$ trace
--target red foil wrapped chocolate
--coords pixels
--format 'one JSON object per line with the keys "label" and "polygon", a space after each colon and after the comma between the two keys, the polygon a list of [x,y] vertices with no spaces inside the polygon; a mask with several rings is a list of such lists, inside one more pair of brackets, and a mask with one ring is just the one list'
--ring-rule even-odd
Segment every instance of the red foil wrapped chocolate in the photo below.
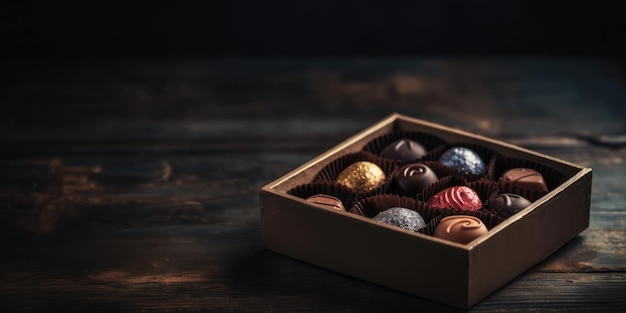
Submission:
{"label": "red foil wrapped chocolate", "polygon": [[470,188],[465,186],[454,186],[445,189],[432,196],[426,203],[431,207],[441,209],[454,209],[466,211],[478,211],[483,205],[478,194]]}

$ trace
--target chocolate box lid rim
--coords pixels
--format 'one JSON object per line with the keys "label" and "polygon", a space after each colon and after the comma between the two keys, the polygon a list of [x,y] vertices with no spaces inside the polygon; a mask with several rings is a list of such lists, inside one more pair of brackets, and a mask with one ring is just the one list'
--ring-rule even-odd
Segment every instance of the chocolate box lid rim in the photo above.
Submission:
{"label": "chocolate box lid rim", "polygon": [[523,210],[505,220],[481,236],[466,244],[461,244],[415,232],[408,231],[347,212],[334,211],[333,213],[344,215],[348,218],[356,219],[362,222],[368,223],[402,232],[406,235],[418,237],[424,240],[430,240],[458,248],[463,250],[470,251],[496,234],[502,229],[522,219],[544,203],[554,195],[560,192],[593,170],[592,169],[512,144],[462,130],[396,113],[393,113],[338,144],[279,178],[262,187],[262,191],[269,192],[283,196],[320,210],[329,211],[328,209],[307,202],[295,196],[275,190],[276,187],[289,180],[322,161],[334,156],[360,140],[399,120],[420,124],[424,126],[486,142],[495,145],[518,151],[577,169],[576,173],[567,180]]}

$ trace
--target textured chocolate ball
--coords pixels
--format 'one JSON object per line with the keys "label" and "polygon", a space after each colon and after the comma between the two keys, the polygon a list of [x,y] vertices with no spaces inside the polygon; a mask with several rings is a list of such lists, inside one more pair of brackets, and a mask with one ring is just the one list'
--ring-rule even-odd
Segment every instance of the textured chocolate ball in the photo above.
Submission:
{"label": "textured chocolate ball", "polygon": [[341,211],[345,211],[345,207],[344,207],[342,202],[337,198],[329,195],[323,194],[318,194],[310,196],[306,200],[306,201],[317,204],[321,205],[327,208]]}
{"label": "textured chocolate ball", "polygon": [[531,204],[531,202],[525,198],[519,195],[515,194],[508,193],[504,193],[498,195],[489,202],[486,209],[496,212],[500,212],[508,215],[512,215],[522,210]]}
{"label": "textured chocolate ball", "polygon": [[431,168],[421,163],[412,163],[403,166],[394,174],[392,182],[392,189],[395,193],[406,196],[414,196],[425,189],[425,188],[438,181],[438,178]]}
{"label": "textured chocolate ball", "polygon": [[440,238],[459,243],[466,244],[484,234],[488,232],[486,227],[481,220],[475,217],[466,215],[454,215],[443,218],[435,229],[434,236]]}
{"label": "textured chocolate ball", "polygon": [[503,190],[509,192],[514,192],[520,189],[531,190],[538,192],[547,192],[548,190],[547,186],[543,177],[538,171],[528,168],[514,168],[507,171],[500,177],[499,182]]}
{"label": "textured chocolate ball", "polygon": [[476,152],[468,148],[462,147],[453,147],[444,152],[439,159],[439,162],[446,166],[457,170],[464,173],[477,174],[483,174],[486,169],[484,161],[480,157]]}
{"label": "textured chocolate ball", "polygon": [[336,179],[336,181],[357,193],[362,194],[369,192],[379,187],[384,183],[386,176],[383,170],[377,164],[367,161],[358,161],[348,166],[340,173]]}
{"label": "textured chocolate ball", "polygon": [[419,159],[423,157],[427,154],[426,148],[420,143],[416,141],[404,138],[397,140],[386,146],[379,154],[382,157],[395,160],[406,161],[413,161]]}
{"label": "textured chocolate ball", "polygon": [[431,207],[439,209],[453,209],[469,211],[476,211],[482,207],[482,202],[476,192],[470,188],[465,186],[455,186],[444,189],[432,196],[426,203]]}
{"label": "textured chocolate ball", "polygon": [[426,227],[426,224],[422,216],[417,212],[406,208],[398,207],[394,207],[383,211],[377,214],[373,219],[378,221],[413,231],[417,231],[422,228]]}

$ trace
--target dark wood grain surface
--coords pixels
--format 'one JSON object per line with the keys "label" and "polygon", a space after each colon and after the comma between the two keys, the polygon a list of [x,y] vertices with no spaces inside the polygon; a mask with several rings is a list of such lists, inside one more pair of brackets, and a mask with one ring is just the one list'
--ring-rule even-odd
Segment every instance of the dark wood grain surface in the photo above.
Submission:
{"label": "dark wood grain surface", "polygon": [[0,311],[125,312],[201,311],[238,312],[443,312],[455,309],[352,278],[261,249],[260,242],[258,192],[261,187],[391,113],[397,112],[503,140],[594,169],[590,228],[546,259],[471,309],[476,312],[518,312],[623,311],[626,307],[626,108],[626,81],[622,69],[609,61],[600,59],[516,58],[486,59],[415,59],[407,58],[297,59],[263,58],[259,59],[164,59],[78,61],[8,60],[1,65],[0,200]]}

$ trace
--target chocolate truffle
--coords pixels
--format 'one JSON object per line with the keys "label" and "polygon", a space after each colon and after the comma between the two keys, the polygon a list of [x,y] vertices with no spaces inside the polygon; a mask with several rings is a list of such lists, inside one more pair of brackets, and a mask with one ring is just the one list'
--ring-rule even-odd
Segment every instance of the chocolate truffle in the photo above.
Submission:
{"label": "chocolate truffle", "polygon": [[499,182],[503,190],[507,192],[514,192],[519,189],[528,190],[545,193],[548,189],[543,177],[540,173],[535,170],[527,168],[514,168],[507,171],[500,177]]}
{"label": "chocolate truffle", "polygon": [[486,209],[496,212],[500,212],[510,216],[520,211],[530,205],[531,203],[530,201],[520,195],[508,193],[504,193],[498,195],[490,201],[487,205]]}
{"label": "chocolate truffle", "polygon": [[425,156],[427,152],[424,146],[416,141],[404,138],[397,140],[386,146],[379,154],[382,157],[395,160],[407,161],[411,161],[419,159]]}
{"label": "chocolate truffle", "polygon": [[321,205],[327,208],[332,209],[343,211],[345,211],[345,209],[341,201],[337,198],[329,195],[323,194],[318,194],[310,196],[306,200],[306,201],[317,204]]}
{"label": "chocolate truffle", "polygon": [[417,212],[406,208],[398,207],[393,207],[377,214],[373,219],[378,221],[403,228],[412,231],[416,231],[427,226],[422,216]]}
{"label": "chocolate truffle", "polygon": [[385,182],[386,177],[382,169],[377,165],[368,161],[358,161],[345,168],[338,176],[336,181],[357,193],[362,194],[369,192],[381,186]]}
{"label": "chocolate truffle", "polygon": [[393,191],[401,195],[410,196],[414,196],[430,185],[438,181],[438,178],[431,168],[421,163],[412,163],[403,166],[394,174],[392,184]]}
{"label": "chocolate truffle", "polygon": [[453,147],[444,152],[439,159],[439,162],[446,166],[457,170],[464,173],[477,174],[482,174],[485,170],[485,165],[483,161],[477,153],[470,149],[463,147]]}
{"label": "chocolate truffle", "polygon": [[463,244],[465,244],[484,234],[488,231],[486,227],[481,220],[475,217],[466,215],[451,215],[443,218],[435,229],[434,236],[440,238]]}
{"label": "chocolate truffle", "polygon": [[468,187],[462,186],[454,186],[445,189],[432,196],[428,201],[427,204],[431,207],[439,209],[453,209],[469,211],[476,211],[482,207],[482,202],[475,191]]}

